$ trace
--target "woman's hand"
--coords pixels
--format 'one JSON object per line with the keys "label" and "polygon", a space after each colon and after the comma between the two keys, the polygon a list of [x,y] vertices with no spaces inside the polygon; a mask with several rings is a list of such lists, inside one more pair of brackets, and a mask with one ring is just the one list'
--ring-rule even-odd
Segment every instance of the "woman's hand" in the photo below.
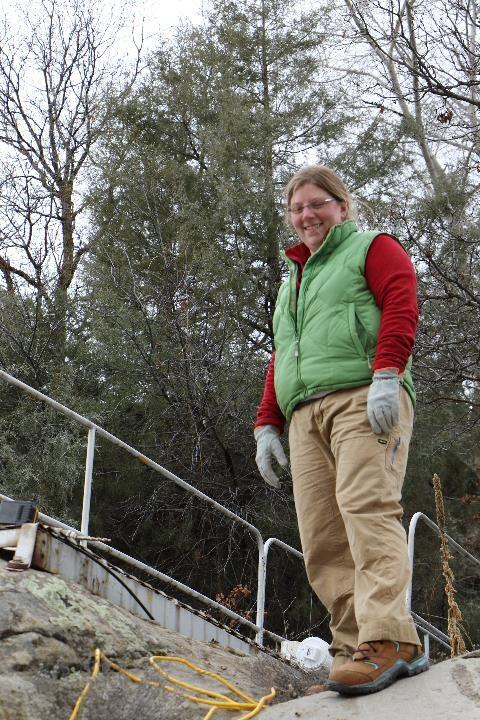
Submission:
{"label": "woman's hand", "polygon": [[367,413],[370,424],[374,433],[378,434],[391,432],[392,430],[399,421],[400,392],[400,378],[396,369],[385,369],[374,372],[372,383],[369,389],[367,403]]}
{"label": "woman's hand", "polygon": [[280,489],[280,480],[272,468],[272,455],[282,467],[288,466],[288,460],[285,454],[279,438],[279,431],[274,425],[264,425],[255,428],[254,434],[257,444],[256,463],[262,477],[268,484],[277,489]]}

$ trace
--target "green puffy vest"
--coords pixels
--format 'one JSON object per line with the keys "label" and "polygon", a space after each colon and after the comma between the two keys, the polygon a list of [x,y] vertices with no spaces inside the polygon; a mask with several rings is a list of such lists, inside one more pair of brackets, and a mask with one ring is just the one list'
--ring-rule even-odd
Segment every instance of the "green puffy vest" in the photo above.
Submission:
{"label": "green puffy vest", "polygon": [[[273,321],[275,348],[275,362],[274,373],[276,397],[281,410],[288,420],[299,402],[320,391],[330,391],[369,385],[372,380],[372,366],[375,353],[381,313],[368,287],[364,274],[366,256],[371,243],[380,231],[359,232],[354,222],[346,221],[333,227],[322,245],[308,260],[304,268],[299,292],[297,297],[297,264],[287,258],[290,274],[279,290]],[[403,382],[414,403],[415,395],[410,369],[411,357],[407,364]]]}

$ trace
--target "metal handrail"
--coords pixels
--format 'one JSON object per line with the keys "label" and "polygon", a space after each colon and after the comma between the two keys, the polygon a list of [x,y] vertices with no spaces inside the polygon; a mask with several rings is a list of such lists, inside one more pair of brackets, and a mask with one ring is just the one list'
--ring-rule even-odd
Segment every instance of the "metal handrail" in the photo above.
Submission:
{"label": "metal handrail", "polygon": [[433,638],[438,642],[448,649],[451,650],[450,642],[450,638],[444,633],[426,620],[421,616],[413,611],[410,611],[413,618],[418,627],[422,630],[429,636]]}
{"label": "metal handrail", "polygon": [[[406,604],[408,609],[414,618],[417,624],[424,632],[426,638],[427,634],[446,647],[450,650],[449,638],[444,633],[411,610],[413,581],[415,541],[415,536],[418,523],[420,519],[440,536],[441,532],[437,524],[432,521],[428,516],[421,512],[416,512],[411,518],[409,526],[407,547],[408,551],[408,558],[410,569],[410,581],[407,589],[406,598]],[[445,533],[449,546],[456,550],[459,554],[466,558],[480,567],[480,560],[471,554],[451,537]]]}
{"label": "metal handrail", "polygon": [[[263,564],[263,575],[265,584],[266,586],[268,552],[271,546],[275,544],[279,546],[283,549],[297,557],[301,558],[303,561],[303,554],[298,550],[276,538],[270,538],[265,542],[262,562]],[[261,611],[262,617],[264,617],[265,609],[265,587],[260,601],[264,604],[260,608],[257,605],[257,609]]]}
{"label": "metal handrail", "polygon": [[[5,372],[0,369],[0,378],[17,387],[35,399],[44,402],[71,419],[88,429],[87,449],[80,535],[88,535],[93,470],[96,435],[101,436],[126,451],[141,462],[175,483],[183,489],[209,504],[218,511],[247,528],[256,538],[258,549],[257,595],[256,602],[257,608],[255,624],[226,607],[165,574],[99,541],[87,541],[93,546],[113,557],[172,585],[181,591],[219,611],[255,631],[257,644],[262,645],[264,633],[276,641],[282,641],[286,639],[264,628],[265,610],[265,596],[267,561],[269,549],[274,544],[298,558],[303,558],[302,552],[276,538],[270,538],[264,542],[260,531],[250,523],[213,499],[90,420]],[[423,513],[417,511],[411,519],[408,535],[408,556],[410,568],[410,581],[407,591],[406,603],[416,622],[425,633],[425,640],[429,636],[448,647],[446,635],[411,610],[415,535],[417,523],[421,519],[440,535],[439,527]],[[78,530],[40,512],[39,517],[42,522],[78,534]],[[480,561],[447,535],[448,543],[462,555],[480,566]],[[10,500],[8,497],[0,494],[0,498]],[[86,540],[80,540],[85,545]]]}
{"label": "metal handrail", "polygon": [[[229,617],[257,632],[263,632],[279,643],[286,639],[259,626],[227,607],[196,591],[171,577],[132,557],[98,540],[89,540],[89,545],[101,551],[105,554],[119,561],[123,562],[173,586],[180,591],[222,612]],[[39,512],[38,517],[39,522],[66,531],[70,534],[78,534],[81,538],[84,533],[80,533],[77,529],[54,518],[43,513]],[[0,499],[9,501],[13,499],[0,493]]]}
{"label": "metal handrail", "polygon": [[[408,609],[411,610],[414,562],[415,538],[416,528],[419,520],[421,520],[441,536],[440,529],[428,516],[421,512],[416,512],[412,517],[410,521],[408,535],[408,556],[410,567],[410,582],[408,587],[406,600]],[[466,550],[447,534],[445,534],[449,544],[453,548],[460,554],[480,567],[480,560]]]}
{"label": "metal handrail", "polygon": [[[116,557],[173,585],[187,594],[229,615],[256,632],[256,642],[262,646],[264,632],[279,641],[285,639],[264,629],[266,572],[265,544],[259,530],[247,521],[151,459],[90,420],[5,372],[0,369],[0,378],[17,387],[35,399],[44,402],[66,416],[88,429],[88,437],[80,535],[88,535],[95,446],[96,435],[101,436],[126,451],[141,462],[175,483],[183,489],[209,504],[218,511],[247,528],[256,538],[258,551],[257,592],[256,606],[257,604],[256,622],[252,623],[224,606],[166,575],[102,543],[89,541],[94,546],[98,547]],[[43,522],[75,532],[79,531],[48,516],[40,514]],[[280,541],[275,541],[287,551],[302,556],[299,551]],[[83,545],[88,542],[83,540]],[[5,499],[10,499],[1,495]]]}

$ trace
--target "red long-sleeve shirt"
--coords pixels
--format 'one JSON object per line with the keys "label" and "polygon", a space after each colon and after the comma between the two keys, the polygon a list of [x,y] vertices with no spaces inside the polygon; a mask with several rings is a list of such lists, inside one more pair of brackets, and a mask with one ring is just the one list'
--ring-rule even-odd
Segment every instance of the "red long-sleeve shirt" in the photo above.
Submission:
{"label": "red long-sleeve shirt", "polygon": [[[399,243],[391,235],[379,234],[371,243],[365,263],[365,276],[368,287],[381,311],[381,318],[376,353],[373,364],[373,371],[385,368],[396,368],[399,373],[403,372],[408,359],[413,349],[418,321],[418,310],[415,271],[408,255]],[[268,367],[263,395],[257,413],[255,426],[271,424],[283,432],[285,423],[285,418],[277,403],[274,384],[274,365],[275,353],[273,353]],[[300,269],[298,287],[301,281],[301,273],[306,262],[310,256],[310,251],[302,242],[286,251],[288,257],[298,263]]]}

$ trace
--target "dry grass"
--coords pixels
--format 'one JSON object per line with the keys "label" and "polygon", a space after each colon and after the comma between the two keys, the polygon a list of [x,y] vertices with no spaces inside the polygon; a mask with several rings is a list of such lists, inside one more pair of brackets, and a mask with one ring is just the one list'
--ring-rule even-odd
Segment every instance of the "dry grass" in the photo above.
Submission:
{"label": "dry grass", "polygon": [[440,532],[441,548],[442,570],[445,580],[445,591],[448,602],[448,633],[451,645],[451,656],[454,657],[466,653],[466,647],[462,635],[462,613],[455,599],[454,575],[449,562],[451,558],[445,528],[445,512],[440,477],[435,473],[433,476],[433,484],[435,495],[437,522]]}

